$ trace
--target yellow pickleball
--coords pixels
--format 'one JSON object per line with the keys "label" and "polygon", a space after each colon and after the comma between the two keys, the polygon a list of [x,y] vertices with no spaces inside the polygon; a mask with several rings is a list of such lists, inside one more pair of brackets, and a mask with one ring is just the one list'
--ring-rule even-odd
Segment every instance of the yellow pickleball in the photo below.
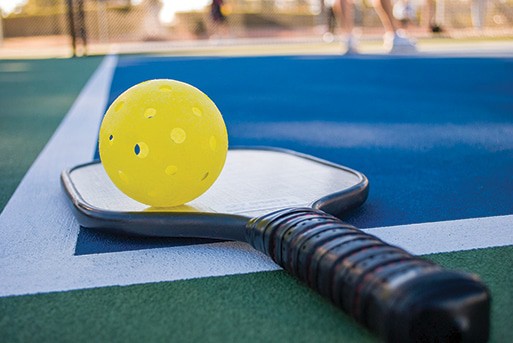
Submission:
{"label": "yellow pickleball", "polygon": [[225,162],[228,146],[227,130],[220,111],[208,96],[193,86],[182,82],[166,79],[159,79],[143,82],[128,89],[117,98],[108,109],[102,122],[99,137],[99,151],[103,167],[114,184],[126,195],[139,202],[156,207],[168,207],[182,205],[200,196],[213,184],[221,172]]}

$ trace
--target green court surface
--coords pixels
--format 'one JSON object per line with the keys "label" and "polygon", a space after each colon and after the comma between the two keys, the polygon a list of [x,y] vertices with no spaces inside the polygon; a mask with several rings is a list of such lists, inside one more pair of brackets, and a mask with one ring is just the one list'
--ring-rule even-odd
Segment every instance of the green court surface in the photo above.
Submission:
{"label": "green court surface", "polygon": [[[376,338],[363,329],[324,299],[283,271],[261,273],[122,287],[111,287],[87,290],[6,298],[0,299],[0,328],[4,342],[54,342],[58,341],[75,342],[139,342],[143,341],[232,342],[375,342]],[[433,255],[429,258],[447,267],[477,272],[491,288],[492,296],[501,300],[492,303],[492,331],[491,342],[508,342],[512,334],[510,322],[513,299],[510,288],[513,283],[511,268],[513,264],[513,247],[489,248],[484,251],[470,251]]]}
{"label": "green court surface", "polygon": [[0,162],[0,210],[4,207],[25,173],[46,143],[74,101],[87,80],[101,61],[99,57],[82,59],[14,60],[0,60],[0,144],[3,153]]}

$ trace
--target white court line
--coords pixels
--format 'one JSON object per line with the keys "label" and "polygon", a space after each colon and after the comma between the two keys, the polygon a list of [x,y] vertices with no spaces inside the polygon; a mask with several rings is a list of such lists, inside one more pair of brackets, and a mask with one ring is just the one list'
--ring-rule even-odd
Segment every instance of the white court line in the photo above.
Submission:
{"label": "white court line", "polygon": [[[117,56],[107,56],[87,84],[48,144],[37,158],[0,216],[0,296],[7,296],[100,287],[105,286],[134,284],[236,274],[279,269],[270,259],[251,249],[247,244],[232,242],[76,256],[73,255],[79,230],[78,224],[71,213],[59,183],[59,175],[62,170],[91,159],[96,145],[97,130],[108,98],[110,84],[117,61]],[[367,230],[393,244],[398,245],[416,254],[422,254],[508,245],[513,245],[513,216],[495,217],[399,226]]]}
{"label": "white court line", "polygon": [[30,260],[40,260],[43,256],[54,257],[59,255],[67,256],[73,253],[78,230],[63,198],[60,189],[60,174],[62,170],[91,159],[94,153],[98,128],[106,104],[114,69],[117,62],[117,56],[106,57],[88,82],[56,131],[29,170],[6,206],[0,218],[0,258],[23,256]]}
{"label": "white court line", "polygon": [[403,225],[369,229],[364,229],[363,231],[370,233],[391,244],[397,245],[415,255],[423,255],[427,254],[468,250],[513,245],[513,215],[466,219],[447,221],[416,224]]}

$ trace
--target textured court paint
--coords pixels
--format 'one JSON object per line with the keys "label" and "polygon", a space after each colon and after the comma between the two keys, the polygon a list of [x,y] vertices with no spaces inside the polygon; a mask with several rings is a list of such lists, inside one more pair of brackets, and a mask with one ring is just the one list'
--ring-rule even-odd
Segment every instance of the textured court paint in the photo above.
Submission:
{"label": "textured court paint", "polygon": [[[298,332],[297,340],[324,337],[332,332],[338,334],[337,328],[346,328],[338,322],[333,325],[324,326],[326,320],[332,320],[327,307],[313,312],[308,303],[305,311],[302,301],[316,301],[297,296],[297,292],[286,287],[282,292],[275,278],[265,278],[268,273],[255,274],[235,276],[237,286],[227,282],[217,286],[211,283],[218,279],[202,279],[125,287],[118,287],[30,296],[0,298],[0,330],[11,340],[34,337],[50,341],[65,337],[76,340],[99,337],[140,340],[155,337],[169,337],[174,334],[184,337],[227,340],[237,340],[241,333],[230,329],[247,329],[251,340],[256,340],[264,332],[264,337],[285,339]],[[67,264],[61,264],[61,256],[48,255],[40,259],[39,265],[25,255],[18,255],[10,259],[2,259],[2,268],[7,268],[19,277],[11,287],[29,287],[36,292],[42,281],[54,286],[64,279],[83,273],[88,273],[90,278],[106,277],[110,273],[123,274],[129,280],[131,272],[140,268],[144,261],[166,268],[176,262],[169,253],[172,249],[149,249],[137,252],[127,252],[95,255],[80,262],[72,256],[71,245],[65,245]],[[510,248],[498,248],[505,253],[484,255],[482,250],[462,252],[467,258],[460,263],[468,270],[482,273],[481,267],[488,272],[490,277],[486,280],[492,288],[499,287],[501,292],[494,292],[494,305],[503,303],[508,305],[494,310],[494,318],[511,319],[511,298],[508,292],[512,281],[503,275],[510,272],[511,261],[506,258],[513,255]],[[513,336],[510,325],[498,319],[493,328],[493,341],[499,342],[506,341]],[[307,322],[318,325],[322,329],[311,331],[317,335],[313,338],[305,331],[312,328],[298,320],[287,320],[289,314],[315,319]],[[286,304],[285,310],[276,311],[276,317],[270,308]],[[37,218],[24,226],[44,226]],[[264,277],[263,282],[256,282],[253,278],[241,279],[252,275]],[[74,231],[73,222],[59,222]],[[116,264],[116,255],[125,260],[125,265]],[[356,326],[343,332],[353,336],[352,330],[362,330]],[[300,287],[297,282],[287,276],[293,288]],[[356,334],[349,341],[369,338]],[[52,268],[56,269],[62,266],[59,274],[51,274]],[[19,244],[24,239],[15,239],[8,244]],[[267,299],[261,296],[261,291],[274,297]],[[161,290],[151,291],[155,286],[164,286]],[[235,297],[237,290],[241,290],[242,297]],[[31,279],[32,274],[39,275],[41,279]],[[122,269],[123,265],[135,267],[134,269]],[[184,288],[178,292],[174,284]],[[338,341],[340,336],[326,340]],[[230,87],[224,87],[224,91],[230,93]],[[384,158],[393,157],[393,151]],[[139,276],[135,282],[144,282]],[[511,228],[511,224],[505,224],[505,228]],[[285,276],[283,272],[272,273]],[[63,239],[55,234],[54,239]],[[29,264],[31,269],[22,269]],[[224,281],[233,277],[222,277]],[[341,315],[333,309],[335,316]],[[74,243],[70,236],[68,243]],[[48,241],[42,241],[43,248]],[[250,286],[257,286],[258,292]],[[485,78],[479,73],[478,78]],[[75,279],[77,285],[81,280]],[[338,149],[336,154],[343,153]],[[128,294],[122,292],[128,289]]]}
{"label": "textured court paint", "polygon": [[143,80],[161,75],[171,75],[178,79],[193,83],[213,98],[232,124],[239,122],[264,122],[269,120],[277,122],[296,121],[306,118],[324,120],[331,118],[337,121],[384,123],[422,123],[445,122],[454,123],[489,122],[510,122],[510,117],[506,111],[511,105],[511,78],[507,77],[513,71],[512,58],[396,58],[380,57],[344,58],[329,56],[312,59],[291,56],[286,57],[212,58],[146,58],[130,57],[122,58],[115,75],[110,101],[128,87]]}
{"label": "textured court paint", "polygon": [[[113,287],[57,293],[5,298],[0,299],[0,328],[5,342],[24,341],[50,342],[61,341],[86,342],[94,341],[123,342],[157,341],[246,342],[378,342],[376,338],[357,325],[342,312],[283,271],[220,277],[122,287]],[[457,268],[479,273],[490,287],[493,299],[492,306],[492,319],[493,323],[490,343],[509,342],[513,336],[513,329],[510,324],[513,302],[510,287],[512,283],[513,247],[496,248],[427,256],[449,268]]]}
{"label": "textured court paint", "polygon": [[64,341],[83,342],[97,341],[108,342],[139,342],[143,341],[180,342],[307,342],[326,341],[377,342],[373,336],[355,324],[339,310],[300,283],[283,272],[263,273],[124,287],[113,287],[90,290],[0,299],[0,327],[5,343],[12,340],[46,342]]}
{"label": "textured court paint", "polygon": [[[273,122],[252,122],[234,125],[232,129],[239,135],[247,139],[263,140],[272,137],[278,137],[281,142],[298,142],[315,147],[332,148],[365,148],[374,149],[378,148],[391,149],[398,149],[422,153],[423,151],[451,146],[478,146],[487,151],[496,152],[513,149],[513,123],[465,123],[461,124],[447,123],[433,123],[428,125],[415,123],[358,123],[350,122],[303,120],[305,121]],[[311,132],[305,136],[305,126]]]}
{"label": "textured court paint", "polygon": [[[139,284],[152,282],[171,281],[281,269],[267,257],[257,252],[247,244],[232,242],[194,245],[120,252],[114,253],[74,256],[68,251],[68,256],[41,256],[39,261],[25,260],[34,256],[21,255],[16,258],[7,258],[2,261],[0,287],[0,297],[5,296],[61,291],[110,286]],[[73,222],[69,227],[73,228]]]}
{"label": "textured court paint", "polygon": [[11,61],[7,60],[0,60],[0,142],[2,157],[0,161],[0,213],[4,207],[19,183],[30,166],[64,116],[90,75],[100,62],[100,58],[92,57],[85,59],[72,59],[66,60],[60,59]]}
{"label": "textured court paint", "polygon": [[135,250],[162,248],[168,247],[192,245],[214,243],[219,241],[209,239],[187,238],[161,238],[120,236],[119,234],[106,233],[82,228],[78,234],[75,252],[75,255],[84,255],[111,252],[117,252]]}

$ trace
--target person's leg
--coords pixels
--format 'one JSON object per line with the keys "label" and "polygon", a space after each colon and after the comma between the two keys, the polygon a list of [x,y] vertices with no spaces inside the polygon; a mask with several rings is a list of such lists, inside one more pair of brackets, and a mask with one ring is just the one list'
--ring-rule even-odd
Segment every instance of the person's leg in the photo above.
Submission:
{"label": "person's leg", "polygon": [[392,5],[390,0],[373,0],[373,4],[378,15],[385,29],[384,42],[384,46],[387,51],[391,53],[412,53],[416,51],[415,43],[413,42],[402,34],[398,34],[393,13]]}
{"label": "person's leg", "polygon": [[471,3],[471,14],[472,24],[475,29],[482,30],[484,26],[485,22],[486,10],[486,0],[473,0]]}
{"label": "person's leg", "polygon": [[353,10],[353,5],[352,0],[340,0],[336,1],[334,7],[333,6],[334,13],[338,15],[340,19],[340,24],[342,35],[342,39],[345,44],[347,49],[346,53],[356,53],[356,43],[352,33],[354,25]]}
{"label": "person's leg", "polygon": [[424,3],[421,19],[421,25],[427,28],[430,32],[435,33],[439,33],[443,31],[442,27],[438,24],[436,16],[436,7],[437,5],[436,0],[425,0],[425,5]]}
{"label": "person's leg", "polygon": [[376,11],[387,33],[395,33],[397,28],[395,24],[393,15],[392,10],[392,5],[390,0],[373,0],[373,4]]}
{"label": "person's leg", "polygon": [[353,14],[353,8],[351,0],[340,0],[336,2],[333,8],[334,12],[339,14],[341,28],[343,35],[351,35],[352,33],[354,23]]}

